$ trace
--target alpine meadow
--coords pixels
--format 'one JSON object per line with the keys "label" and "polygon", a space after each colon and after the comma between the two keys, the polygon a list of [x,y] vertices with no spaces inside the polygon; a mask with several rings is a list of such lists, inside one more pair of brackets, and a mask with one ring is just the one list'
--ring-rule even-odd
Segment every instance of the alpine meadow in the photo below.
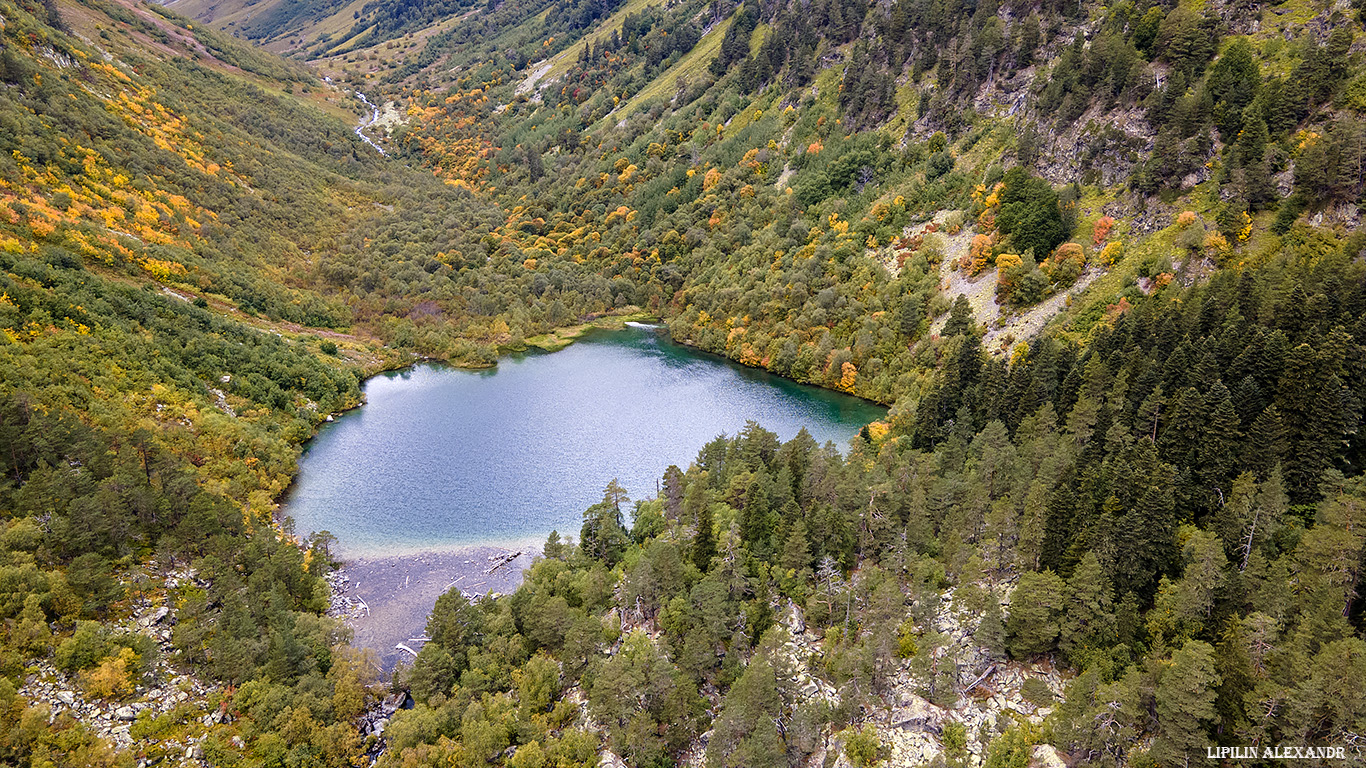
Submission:
{"label": "alpine meadow", "polygon": [[[0,0],[0,764],[24,767],[507,768],[1150,768],[1366,765],[1366,0],[168,0]],[[650,454],[648,487],[627,470],[620,427],[551,440],[549,418],[466,436],[471,419],[440,419],[450,443],[415,448],[470,460],[476,486],[501,445],[541,441],[515,476],[544,498],[519,501],[518,516],[565,506],[571,475],[604,477],[569,529],[524,528],[498,492],[456,484],[429,503],[503,519],[498,535],[357,559],[354,542],[289,515],[313,447],[365,420],[370,377],[395,391],[452,376],[515,415],[561,384],[527,374],[602,349],[651,358],[673,380],[737,381],[790,409],[781,425],[746,419],[673,455]],[[623,389],[602,369],[574,401],[621,414],[648,407],[653,378]],[[669,447],[689,440],[666,419],[640,416],[631,435],[669,430]],[[849,441],[818,441],[808,405]],[[389,503],[437,495],[418,483]]]}

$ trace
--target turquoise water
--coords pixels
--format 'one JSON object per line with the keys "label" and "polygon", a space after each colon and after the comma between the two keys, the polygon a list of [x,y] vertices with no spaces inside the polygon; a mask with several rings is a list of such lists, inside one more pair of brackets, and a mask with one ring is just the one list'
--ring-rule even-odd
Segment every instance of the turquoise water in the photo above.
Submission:
{"label": "turquoise water", "polygon": [[342,556],[372,556],[472,544],[542,543],[552,528],[577,537],[583,509],[600,500],[603,488],[615,477],[634,498],[653,498],[657,480],[671,463],[686,468],[706,442],[723,433],[734,435],[751,419],[788,440],[804,426],[818,442],[834,441],[842,449],[866,422],[885,417],[885,409],[853,397],[795,383],[672,343],[663,332],[648,328],[595,332],[561,351],[514,356],[483,372],[424,365],[371,379],[366,385],[367,404],[326,425],[308,446],[285,508],[301,534],[325,529],[337,537]]}

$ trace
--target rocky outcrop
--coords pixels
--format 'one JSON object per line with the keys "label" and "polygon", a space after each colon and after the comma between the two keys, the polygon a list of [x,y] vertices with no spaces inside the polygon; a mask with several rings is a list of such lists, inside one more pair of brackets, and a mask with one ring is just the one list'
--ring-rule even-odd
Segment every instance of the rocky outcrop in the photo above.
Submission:
{"label": "rocky outcrop", "polygon": [[[162,758],[172,756],[194,763],[199,757],[199,745],[211,727],[227,719],[220,709],[209,706],[208,700],[218,689],[190,675],[178,673],[169,662],[172,652],[168,622],[169,610],[163,606],[149,610],[122,627],[151,637],[157,642],[158,656],[152,668],[130,698],[106,701],[88,697],[75,681],[45,661],[36,665],[18,692],[33,705],[48,707],[50,723],[65,714],[91,729],[95,735],[121,750],[131,749],[145,758],[139,765],[150,765]],[[135,739],[131,731],[137,721],[176,713],[178,737],[170,739]]]}
{"label": "rocky outcrop", "polygon": [[[886,705],[867,714],[867,721],[875,726],[887,753],[886,766],[915,766],[930,762],[944,752],[943,735],[949,723],[961,724],[967,736],[967,756],[970,763],[979,766],[986,759],[989,736],[997,732],[997,725],[1025,720],[1038,726],[1052,711],[1052,707],[1041,707],[1025,699],[1020,689],[1031,679],[1043,680],[1056,699],[1061,697],[1066,677],[1048,663],[1026,664],[1007,661],[978,646],[974,638],[981,617],[953,600],[953,589],[945,592],[941,609],[929,624],[931,628],[949,638],[943,653],[958,665],[955,684],[956,702],[951,706],[939,706],[925,697],[908,661],[904,662],[885,699]],[[1062,761],[1055,749],[1043,745],[1035,750],[1032,768],[1060,768]],[[812,658],[809,649],[818,647],[804,633],[794,632],[795,658]],[[835,766],[849,766],[837,738],[828,747]],[[1007,604],[1010,588],[983,586]],[[824,753],[813,756],[813,765],[828,764]],[[784,623],[791,629],[796,626],[791,607]],[[833,687],[827,692],[833,702],[839,702]]]}

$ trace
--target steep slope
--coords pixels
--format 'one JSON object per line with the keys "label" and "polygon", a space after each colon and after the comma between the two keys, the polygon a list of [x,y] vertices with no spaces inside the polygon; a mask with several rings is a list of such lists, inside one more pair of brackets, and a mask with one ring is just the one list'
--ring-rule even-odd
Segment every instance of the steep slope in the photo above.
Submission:
{"label": "steep slope", "polygon": [[[896,405],[843,456],[799,438],[783,446],[757,426],[710,445],[627,520],[611,488],[571,545],[554,540],[518,594],[475,604],[443,596],[407,685],[419,702],[385,734],[392,764],[595,765],[604,747],[633,764],[795,765],[909,756],[952,764],[1026,762],[1044,742],[1072,760],[1136,766],[1200,758],[1209,744],[1342,743],[1365,727],[1362,608],[1363,248],[1359,219],[1366,157],[1360,20],[1339,5],[883,3],[372,3],[359,8],[301,4],[225,10],[238,32],[315,57],[338,84],[156,6],[98,0],[2,3],[0,186],[0,407],[11,466],[0,489],[5,620],[0,745],[8,762],[116,762],[71,716],[49,718],[14,695],[26,666],[83,691],[78,713],[138,718],[117,741],[154,758],[187,751],[221,763],[352,764],[361,759],[366,674],[324,618],[327,539],[295,543],[270,515],[302,441],[327,413],[357,403],[359,374],[421,354],[480,366],[557,328],[634,305],[662,316],[676,338],[780,374]],[[403,104],[403,122],[376,153],[350,132],[359,93]],[[170,663],[220,685],[177,708],[144,707],[149,691],[170,691]],[[175,628],[157,646],[157,607],[174,608]]]}
{"label": "steep slope", "polygon": [[[366,748],[354,720],[371,700],[365,663],[345,647],[343,627],[322,615],[328,604],[326,536],[300,543],[274,514],[275,500],[291,482],[300,445],[329,414],[359,404],[361,375],[411,360],[410,350],[424,346],[453,360],[489,364],[508,337],[498,297],[526,271],[519,264],[470,266],[458,277],[441,254],[485,237],[491,207],[428,175],[387,161],[329,113],[351,100],[312,73],[151,5],[91,2],[0,4],[0,403],[6,470],[0,489],[0,563],[6,632],[0,654],[0,753],[7,764],[123,764],[133,756],[156,760],[192,753],[221,759],[286,749],[308,764],[353,764]],[[545,297],[568,322],[613,304],[575,290],[590,275],[576,270]],[[305,714],[285,745],[275,722],[282,708]],[[473,313],[445,316],[431,301],[436,280],[448,309],[478,303]]]}
{"label": "steep slope", "polygon": [[[395,721],[392,759],[438,759],[470,745],[527,761],[563,760],[576,734],[568,707],[582,698],[612,751],[631,764],[811,764],[835,759],[831,736],[854,764],[874,764],[895,741],[897,759],[1003,763],[1048,758],[1135,765],[1201,758],[1208,743],[1338,743],[1363,722],[1357,705],[1326,714],[1324,692],[1345,684],[1363,639],[1354,565],[1341,602],[1319,558],[1360,507],[1361,444],[1360,312],[1362,167],[1360,22],[1337,6],[864,4],[647,4],[561,36],[531,7],[481,9],[429,44],[421,61],[371,78],[412,106],[391,147],[510,212],[502,240],[535,272],[593,263],[668,321],[674,337],[781,374],[897,404],[886,439],[871,431],[840,481],[827,465],[783,464],[746,438],[704,451],[661,499],[639,505],[630,532],[611,498],[587,512],[579,546],[558,551],[511,601],[432,619],[482,628],[429,646],[410,679],[423,707]],[[543,732],[524,687],[473,682],[549,672],[540,654],[554,659],[562,714]],[[1077,677],[1047,721],[1031,709],[1054,701],[1060,688],[1024,690],[1053,661]],[[1003,614],[989,621],[944,621],[936,610],[951,586],[953,612]],[[529,656],[510,672],[489,654],[505,642]],[[807,616],[774,628],[786,594]],[[800,695],[785,683],[811,673],[807,653],[822,667]],[[1292,595],[1281,592],[1291,573],[1314,573]],[[1348,562],[1362,555],[1356,538],[1341,541]]]}
{"label": "steep slope", "polygon": [[[873,10],[836,3],[622,8],[596,26],[559,35],[534,8],[480,10],[427,44],[426,66],[377,72],[378,88],[410,100],[410,119],[393,144],[456,182],[492,192],[507,208],[535,208],[551,236],[521,246],[580,256],[631,252],[642,261],[617,267],[655,283],[669,266],[683,279],[660,306],[679,335],[735,358],[829,386],[840,380],[842,365],[795,368],[783,345],[811,346],[825,364],[842,348],[859,371],[875,359],[886,377],[862,377],[859,394],[887,401],[916,391],[892,383],[910,368],[896,348],[924,336],[919,322],[951,306],[928,279],[942,256],[939,237],[919,237],[919,223],[959,207],[958,227],[983,237],[962,267],[970,276],[995,268],[1006,350],[1048,310],[1013,319],[1043,301],[1089,325],[1106,306],[1135,298],[1134,280],[1155,277],[1189,252],[1212,268],[1232,264],[1309,218],[1340,235],[1358,226],[1353,202],[1362,192],[1354,22],[1333,8],[1122,8],[1080,17],[1077,8],[985,6],[968,15],[910,2]],[[743,271],[782,255],[772,281],[789,292],[769,305],[753,293],[759,273]],[[787,261],[827,249],[828,281],[803,276]],[[583,235],[601,236],[618,208],[625,229],[604,252],[578,242]],[[1062,188],[1049,191],[1021,177],[1012,187],[1003,171],[1016,164]],[[1075,301],[1061,300],[1083,271],[1100,288]],[[832,322],[829,312],[839,300],[858,303],[857,322]],[[877,265],[910,263],[895,286]],[[1301,18],[1301,35],[1288,45],[1285,18]],[[853,283],[866,292],[815,299],[827,286],[842,295]],[[1193,230],[1177,222],[1185,209],[1198,217]]]}

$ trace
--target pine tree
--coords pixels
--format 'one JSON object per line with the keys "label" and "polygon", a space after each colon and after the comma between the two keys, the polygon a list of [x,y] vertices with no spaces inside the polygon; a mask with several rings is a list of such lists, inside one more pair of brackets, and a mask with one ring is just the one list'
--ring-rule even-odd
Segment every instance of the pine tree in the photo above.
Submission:
{"label": "pine tree", "polygon": [[1199,475],[1206,502],[1206,509],[1216,509],[1224,503],[1230,480],[1237,463],[1237,452],[1242,440],[1238,416],[1229,393],[1221,381],[1216,381],[1209,398],[1213,405],[1209,418],[1205,423],[1198,447],[1200,466]]}
{"label": "pine tree", "polygon": [[1134,508],[1117,519],[1111,543],[1114,560],[1112,580],[1120,593],[1132,591],[1142,597],[1151,595],[1156,588],[1158,577],[1172,568],[1175,560],[1175,547],[1174,542],[1176,514],[1170,472],[1158,472],[1153,483],[1140,496]]}
{"label": "pine tree", "polygon": [[742,538],[747,547],[761,555],[768,550],[770,539],[777,526],[777,520],[770,512],[767,473],[762,470],[753,475],[745,490],[745,497],[740,516],[740,521]]}
{"label": "pine tree", "polygon": [[761,653],[748,665],[727,694],[713,728],[706,752],[707,764],[719,766],[769,766],[773,768],[785,768],[787,764],[784,734],[780,727],[785,717],[783,695],[791,684],[787,676],[779,677],[769,656]]}
{"label": "pine tree", "polygon": [[949,318],[942,330],[942,336],[949,337],[972,333],[976,330],[971,306],[966,296],[960,294],[956,299],[951,309]]}
{"label": "pine tree", "polygon": [[1229,558],[1242,563],[1242,549],[1249,527],[1254,527],[1255,503],[1257,484],[1255,476],[1250,472],[1243,472],[1233,481],[1225,503],[1215,513],[1210,527],[1222,541],[1226,554]]}
{"label": "pine tree", "polygon": [[993,593],[988,592],[986,599],[986,607],[978,627],[974,633],[974,638],[978,645],[986,650],[991,657],[999,659],[1004,657],[1006,648],[1006,634],[999,601]]}
{"label": "pine tree", "polygon": [[779,564],[785,570],[792,571],[799,577],[803,578],[802,573],[809,577],[813,559],[810,549],[805,522],[797,518],[792,524],[782,542],[782,552]]}
{"label": "pine tree", "polygon": [[1304,742],[1336,743],[1354,737],[1366,715],[1366,697],[1361,684],[1366,677],[1366,642],[1356,636],[1330,642],[1315,654],[1309,666],[1309,673],[1290,697],[1288,731]]}
{"label": "pine tree", "polygon": [[1173,582],[1165,577],[1161,580],[1159,591],[1154,607],[1148,614],[1148,629],[1157,644],[1192,637],[1202,633],[1210,623],[1217,593],[1225,584],[1228,562],[1221,541],[1213,533],[1197,529],[1192,526],[1183,526],[1180,536],[1186,541],[1183,551],[1185,567],[1181,578]]}
{"label": "pine tree", "polygon": [[1215,662],[1214,649],[1206,643],[1192,640],[1175,652],[1158,680],[1155,697],[1159,735],[1153,744],[1152,756],[1167,764],[1183,764],[1192,755],[1203,755],[1209,742],[1208,726],[1215,716],[1216,689],[1221,681]]}
{"label": "pine tree", "polygon": [[1199,443],[1199,437],[1204,429],[1208,407],[1205,397],[1193,387],[1186,387],[1180,391],[1171,409],[1172,416],[1160,434],[1158,442],[1162,458],[1166,461],[1178,466],[1190,466],[1196,463],[1196,449]]}
{"label": "pine tree", "polygon": [[1273,403],[1263,409],[1257,416],[1248,431],[1247,439],[1244,443],[1241,459],[1242,465],[1260,477],[1266,477],[1273,467],[1278,466],[1282,461],[1287,451],[1286,440],[1286,430],[1282,422],[1279,411]]}
{"label": "pine tree", "polygon": [[1117,642],[1112,590],[1105,577],[1096,554],[1092,550],[1082,558],[1066,585],[1064,606],[1061,613],[1060,650],[1070,658],[1078,661],[1099,650],[1104,650]]}
{"label": "pine tree", "polygon": [[1296,552],[1303,565],[1300,586],[1311,611],[1317,604],[1326,613],[1349,616],[1359,595],[1359,587],[1363,571],[1363,558],[1366,554],[1366,479],[1359,477],[1344,481],[1336,478],[1339,487],[1319,507],[1317,524],[1304,535]]}
{"label": "pine tree", "polygon": [[710,570],[712,561],[716,554],[716,542],[713,527],[713,519],[710,506],[705,504],[700,507],[697,513],[697,531],[693,542],[692,559],[697,568],[704,573]]}
{"label": "pine tree", "polygon": [[683,512],[683,506],[686,483],[682,471],[675,465],[670,465],[665,471],[662,484],[662,496],[664,500],[665,516],[669,521],[678,521]]}
{"label": "pine tree", "polygon": [[1253,422],[1266,405],[1263,392],[1253,376],[1249,375],[1243,378],[1234,389],[1232,396],[1234,407],[1244,428],[1250,428]]}
{"label": "pine tree", "polygon": [[1025,659],[1051,651],[1056,647],[1060,631],[1059,618],[1065,604],[1065,585],[1062,579],[1050,570],[1023,574],[1011,598],[1011,609],[1007,620],[1008,646],[1012,656],[1017,659]]}
{"label": "pine tree", "polygon": [[605,490],[603,501],[588,508],[583,514],[583,523],[580,534],[580,546],[584,553],[611,566],[615,564],[626,548],[628,539],[620,509],[620,503],[626,500],[625,493],[614,478]]}
{"label": "pine tree", "polygon": [[1210,71],[1205,85],[1217,97],[1213,117],[1225,142],[1230,144],[1243,128],[1243,110],[1254,100],[1262,80],[1253,48],[1244,37],[1239,36],[1232,39]]}

